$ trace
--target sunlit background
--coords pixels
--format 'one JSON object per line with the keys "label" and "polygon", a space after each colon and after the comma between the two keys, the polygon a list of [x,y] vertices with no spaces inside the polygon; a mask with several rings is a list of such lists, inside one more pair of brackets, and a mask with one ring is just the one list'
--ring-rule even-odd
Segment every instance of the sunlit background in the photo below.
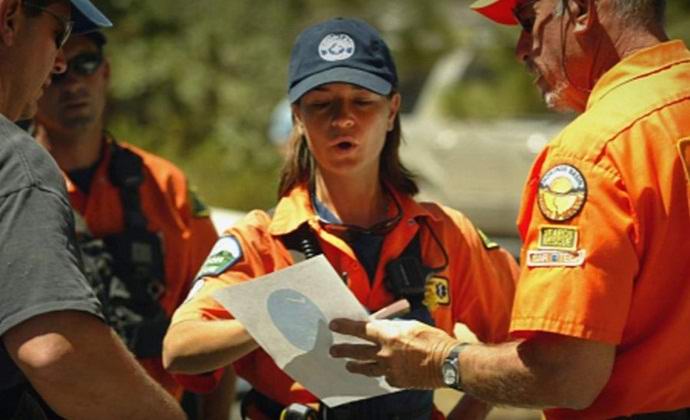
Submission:
{"label": "sunlit background", "polygon": [[[436,170],[436,179],[461,169],[464,153],[472,149],[461,142],[486,124],[494,125],[504,121],[536,120],[532,127],[519,130],[521,146],[536,152],[563,120],[545,110],[527,74],[516,62],[512,51],[518,33],[516,28],[498,28],[468,9],[469,1],[451,0],[231,0],[172,1],[168,0],[104,0],[97,2],[115,21],[107,48],[113,66],[108,128],[115,136],[167,157],[185,170],[203,198],[213,206],[244,210],[274,206],[280,155],[268,136],[271,114],[286,92],[286,78],[289,53],[295,36],[308,25],[333,16],[353,16],[363,18],[379,29],[393,50],[399,68],[406,120],[429,121],[424,129],[408,129],[406,143],[421,145],[433,140],[446,154],[452,149],[455,165],[442,162]],[[690,1],[669,1],[669,34],[690,41]],[[519,186],[526,174],[522,172],[533,156],[526,156],[511,176],[515,181],[505,187],[512,203],[520,196]],[[462,210],[465,205],[452,199],[465,190],[430,195]],[[436,74],[436,87],[428,77],[443,59],[457,61]],[[443,190],[433,175],[423,176],[423,186]],[[447,123],[460,122],[475,124],[463,129]],[[475,144],[484,145],[488,140],[476,137]],[[553,127],[540,128],[556,117]],[[502,127],[509,135],[514,123]],[[485,130],[485,138],[491,140],[495,135]],[[431,161],[423,164],[426,169],[435,165]],[[491,161],[483,163],[490,173]],[[473,169],[475,178],[484,176]],[[490,200],[477,195],[476,201]]]}

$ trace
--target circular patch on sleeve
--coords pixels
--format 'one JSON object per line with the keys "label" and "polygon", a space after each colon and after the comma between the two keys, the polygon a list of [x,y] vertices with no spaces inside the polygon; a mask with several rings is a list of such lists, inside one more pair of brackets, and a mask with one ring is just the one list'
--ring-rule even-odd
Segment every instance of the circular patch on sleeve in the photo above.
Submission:
{"label": "circular patch on sleeve", "polygon": [[587,187],[585,179],[579,170],[572,165],[562,164],[554,167],[544,174],[540,180],[538,194],[538,205],[542,214],[547,219],[554,222],[559,222],[566,221],[576,216],[582,208],[587,198]]}

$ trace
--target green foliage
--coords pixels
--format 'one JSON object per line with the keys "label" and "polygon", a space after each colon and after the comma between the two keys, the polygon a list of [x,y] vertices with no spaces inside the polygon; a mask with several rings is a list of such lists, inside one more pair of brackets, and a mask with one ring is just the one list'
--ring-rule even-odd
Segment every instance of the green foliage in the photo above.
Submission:
{"label": "green foliage", "polygon": [[[289,53],[296,35],[308,25],[337,15],[361,17],[379,28],[392,48],[398,64],[405,105],[410,106],[425,76],[439,57],[460,47],[477,52],[468,77],[442,98],[449,116],[457,117],[490,118],[514,116],[545,112],[529,77],[514,60],[512,51],[517,33],[516,28],[500,29],[466,9],[468,2],[455,0],[272,0],[250,1],[207,0],[185,1],[153,0],[104,0],[99,2],[117,26],[108,32],[109,42],[106,49],[112,64],[111,100],[109,110],[109,127],[116,137],[130,141],[170,159],[186,171],[204,199],[211,205],[240,209],[267,208],[274,204],[281,157],[266,136],[272,108],[285,96]],[[670,33],[689,40],[690,8],[687,1],[669,2]]]}

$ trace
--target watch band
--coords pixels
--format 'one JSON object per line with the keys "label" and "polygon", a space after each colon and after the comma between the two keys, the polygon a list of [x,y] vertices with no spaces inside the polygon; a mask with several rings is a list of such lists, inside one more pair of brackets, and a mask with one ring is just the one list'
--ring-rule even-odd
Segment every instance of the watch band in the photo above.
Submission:
{"label": "watch band", "polygon": [[460,369],[460,355],[464,349],[469,343],[464,342],[457,345],[453,348],[445,359],[442,365],[442,373],[445,385],[454,389],[461,391],[463,391],[462,375]]}

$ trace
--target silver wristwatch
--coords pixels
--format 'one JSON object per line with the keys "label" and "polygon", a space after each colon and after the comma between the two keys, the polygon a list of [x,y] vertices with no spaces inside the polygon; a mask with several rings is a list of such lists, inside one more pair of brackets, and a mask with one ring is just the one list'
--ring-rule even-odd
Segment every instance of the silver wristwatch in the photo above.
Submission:
{"label": "silver wristwatch", "polygon": [[451,388],[462,391],[463,387],[461,374],[459,366],[459,359],[461,351],[470,343],[460,343],[453,348],[449,354],[444,360],[442,364],[441,371],[444,384]]}

